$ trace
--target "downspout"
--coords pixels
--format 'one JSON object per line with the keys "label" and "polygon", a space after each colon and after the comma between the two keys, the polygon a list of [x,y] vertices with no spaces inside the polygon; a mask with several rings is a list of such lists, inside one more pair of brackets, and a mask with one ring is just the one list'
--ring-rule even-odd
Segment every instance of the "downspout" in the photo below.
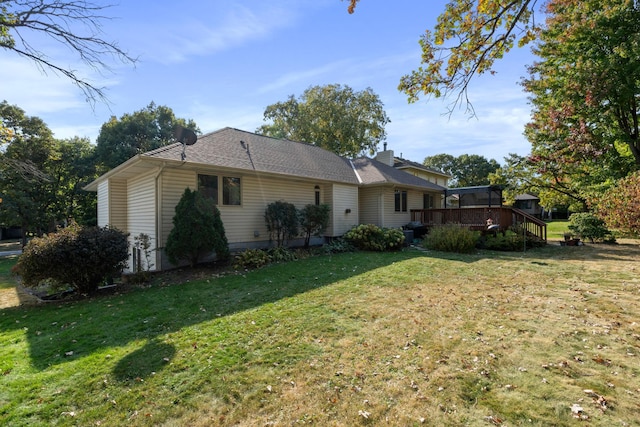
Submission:
{"label": "downspout", "polygon": [[162,193],[161,189],[159,185],[159,181],[162,173],[167,163],[162,163],[157,172],[154,178],[155,182],[156,200],[155,230],[155,239],[156,243],[155,258],[155,267],[156,271],[162,271],[162,252],[163,251],[159,250],[161,241],[162,233],[161,227],[162,219],[162,204],[161,197]]}

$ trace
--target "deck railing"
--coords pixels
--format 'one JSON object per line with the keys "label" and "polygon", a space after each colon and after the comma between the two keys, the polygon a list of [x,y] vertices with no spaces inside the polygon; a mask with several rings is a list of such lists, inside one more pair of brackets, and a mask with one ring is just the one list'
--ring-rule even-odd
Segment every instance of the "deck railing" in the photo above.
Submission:
{"label": "deck railing", "polygon": [[501,230],[506,230],[515,225],[519,225],[523,227],[529,235],[532,235],[546,242],[547,236],[546,223],[543,221],[521,210],[510,207],[472,207],[466,208],[424,209],[411,209],[411,218],[412,222],[419,222],[425,226],[430,227],[447,224],[455,224],[475,230],[485,230],[487,227],[487,220],[490,219],[495,224],[499,225]]}

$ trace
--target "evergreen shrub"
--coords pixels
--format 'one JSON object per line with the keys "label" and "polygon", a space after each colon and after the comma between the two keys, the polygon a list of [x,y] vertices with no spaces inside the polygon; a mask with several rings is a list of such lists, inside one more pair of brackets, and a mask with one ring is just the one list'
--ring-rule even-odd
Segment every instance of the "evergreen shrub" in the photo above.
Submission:
{"label": "evergreen shrub", "polygon": [[175,214],[173,220],[173,228],[168,236],[165,250],[170,262],[176,266],[182,260],[188,261],[193,268],[203,256],[214,251],[218,260],[227,260],[230,255],[228,243],[219,210],[211,200],[205,197],[198,191],[192,191],[187,187],[175,209]]}

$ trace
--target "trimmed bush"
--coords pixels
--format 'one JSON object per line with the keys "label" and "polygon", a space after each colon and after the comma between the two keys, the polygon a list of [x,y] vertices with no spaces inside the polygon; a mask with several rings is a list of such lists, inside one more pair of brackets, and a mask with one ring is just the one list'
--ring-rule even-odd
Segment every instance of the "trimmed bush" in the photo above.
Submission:
{"label": "trimmed bush", "polygon": [[321,234],[328,226],[330,214],[330,206],[326,204],[315,205],[313,204],[309,204],[299,211],[299,219],[300,227],[305,238],[304,248],[308,248],[309,246],[310,239],[312,235],[317,236]]}
{"label": "trimmed bush", "polygon": [[198,263],[201,257],[214,251],[219,260],[226,260],[230,257],[228,243],[219,211],[211,199],[206,198],[198,191],[192,191],[187,187],[175,209],[175,215],[173,219],[173,227],[167,239],[166,248],[166,253],[171,263],[176,265],[182,260],[188,261],[192,267]]}
{"label": "trimmed bush", "polygon": [[372,224],[361,224],[351,229],[342,237],[358,249],[373,251],[387,251],[400,250],[404,244],[405,236],[401,229],[382,228]]}
{"label": "trimmed bush", "polygon": [[592,243],[596,241],[601,242],[606,240],[610,241],[614,240],[611,233],[607,228],[604,221],[592,213],[585,212],[581,213],[575,213],[570,216],[568,228],[582,239],[589,239]]}
{"label": "trimmed bush", "polygon": [[40,282],[47,280],[53,281],[59,284],[67,284],[77,292],[83,294],[93,294],[104,281],[120,273],[126,267],[128,258],[128,245],[127,234],[116,229],[95,227],[83,228],[75,224],[66,228],[40,238],[33,238],[25,247],[13,271],[20,275],[26,287],[37,287]]}
{"label": "trimmed bush", "polygon": [[299,224],[298,219],[298,212],[294,204],[283,201],[277,201],[269,204],[265,210],[264,216],[267,229],[269,231],[271,240],[276,242],[276,247],[281,247],[285,245],[289,239],[299,234],[298,228]]}
{"label": "trimmed bush", "polygon": [[423,240],[423,246],[429,249],[447,252],[464,253],[470,253],[474,251],[479,238],[479,233],[469,230],[468,228],[459,226],[455,224],[449,224],[432,228],[429,233]]}

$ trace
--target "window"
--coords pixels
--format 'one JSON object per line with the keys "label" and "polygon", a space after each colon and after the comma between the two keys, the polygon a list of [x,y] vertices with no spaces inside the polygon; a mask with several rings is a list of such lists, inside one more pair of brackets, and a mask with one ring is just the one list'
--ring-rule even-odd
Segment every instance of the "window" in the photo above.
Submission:
{"label": "window", "polygon": [[217,206],[218,202],[218,177],[210,175],[202,175],[198,174],[198,190],[203,196],[212,200]]}
{"label": "window", "polygon": [[395,193],[395,211],[398,212],[407,212],[407,191],[403,190],[396,190]]}
{"label": "window", "polygon": [[320,199],[320,187],[316,185],[315,188],[315,204],[316,206],[320,205],[321,200]]}
{"label": "window", "polygon": [[223,177],[223,205],[241,205],[241,179],[237,177]]}
{"label": "window", "polygon": [[434,196],[431,194],[424,193],[423,196],[423,209],[429,209],[434,208]]}

